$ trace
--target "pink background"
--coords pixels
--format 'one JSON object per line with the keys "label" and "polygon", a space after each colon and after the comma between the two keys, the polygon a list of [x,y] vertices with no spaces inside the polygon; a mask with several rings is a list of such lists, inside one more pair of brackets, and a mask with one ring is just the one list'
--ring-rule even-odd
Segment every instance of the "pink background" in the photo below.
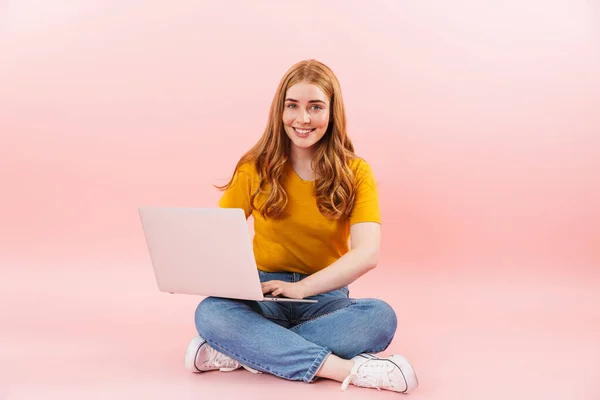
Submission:
{"label": "pink background", "polygon": [[600,322],[600,3],[580,0],[526,1],[424,1],[404,2],[304,1],[300,3],[268,1],[60,1],[0,0],[0,297],[0,398],[131,398],[162,398],[176,392],[179,399],[244,392],[251,399],[296,390],[299,396],[315,395],[350,398],[393,395],[351,387],[343,395],[333,381],[308,386],[240,372],[193,375],[183,369],[183,352],[194,333],[193,310],[200,298],[158,294],[137,215],[138,205],[214,207],[220,193],[210,185],[224,183],[239,156],[261,135],[277,83],[287,68],[300,59],[316,58],[330,65],[341,81],[347,108],[350,134],[360,155],[370,162],[379,181],[383,220],[383,253],[380,267],[352,286],[354,296],[385,298],[398,312],[401,325],[389,351],[403,353],[415,364],[422,386],[410,396],[419,399],[520,398],[600,399],[599,344]]}

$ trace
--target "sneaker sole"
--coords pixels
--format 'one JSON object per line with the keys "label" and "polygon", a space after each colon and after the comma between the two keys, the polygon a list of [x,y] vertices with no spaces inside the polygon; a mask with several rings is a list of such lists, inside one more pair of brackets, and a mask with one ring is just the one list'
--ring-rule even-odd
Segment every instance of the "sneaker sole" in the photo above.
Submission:
{"label": "sneaker sole", "polygon": [[186,368],[194,372],[204,372],[197,368],[195,363],[198,353],[200,349],[207,341],[199,337],[195,337],[190,343],[186,352],[185,359],[184,363]]}

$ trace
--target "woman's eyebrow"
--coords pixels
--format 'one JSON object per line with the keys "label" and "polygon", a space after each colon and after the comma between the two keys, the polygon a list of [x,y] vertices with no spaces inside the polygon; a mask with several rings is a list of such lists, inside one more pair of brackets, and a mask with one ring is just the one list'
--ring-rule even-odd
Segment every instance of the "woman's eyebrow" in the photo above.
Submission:
{"label": "woman's eyebrow", "polygon": [[[327,104],[324,101],[320,100],[310,100],[309,103],[318,103]],[[284,101],[297,102],[299,101],[291,98],[288,98]]]}

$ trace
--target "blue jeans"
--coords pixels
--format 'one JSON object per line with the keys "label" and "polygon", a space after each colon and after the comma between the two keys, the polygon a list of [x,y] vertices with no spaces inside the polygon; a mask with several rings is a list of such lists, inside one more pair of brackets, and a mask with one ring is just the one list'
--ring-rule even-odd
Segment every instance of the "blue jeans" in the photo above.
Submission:
{"label": "blue jeans", "polygon": [[[348,287],[311,297],[319,303],[265,302],[209,297],[200,302],[195,313],[196,330],[213,348],[245,365],[260,371],[291,380],[302,380],[308,383],[315,381],[315,375],[328,356],[332,353],[344,359],[349,359],[361,353],[377,353],[387,349],[394,336],[398,325],[395,311],[386,302],[376,299],[353,299],[349,297]],[[278,280],[290,282],[296,282],[308,276],[296,273],[269,273],[258,270],[261,281]]]}

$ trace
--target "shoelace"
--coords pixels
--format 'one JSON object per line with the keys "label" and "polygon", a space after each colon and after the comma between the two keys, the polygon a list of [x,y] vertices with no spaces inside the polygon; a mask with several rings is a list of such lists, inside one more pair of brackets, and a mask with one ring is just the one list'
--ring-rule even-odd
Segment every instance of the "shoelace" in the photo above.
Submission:
{"label": "shoelace", "polygon": [[207,367],[212,368],[219,368],[220,371],[224,372],[228,372],[236,370],[241,367],[253,373],[257,374],[261,373],[261,372],[244,365],[235,360],[228,356],[207,345],[208,357]]}
{"label": "shoelace", "polygon": [[208,354],[206,365],[209,368],[218,368],[222,371],[232,371],[237,369],[241,366],[237,361],[229,357],[224,354],[219,352],[210,346],[206,345],[206,350]]}
{"label": "shoelace", "polygon": [[357,367],[353,368],[351,374],[343,381],[341,389],[346,390],[347,386],[351,383],[357,386],[363,387],[374,388],[381,391],[381,388],[388,388],[392,386],[389,374],[394,371],[394,365],[384,361],[372,359],[364,362]]}

